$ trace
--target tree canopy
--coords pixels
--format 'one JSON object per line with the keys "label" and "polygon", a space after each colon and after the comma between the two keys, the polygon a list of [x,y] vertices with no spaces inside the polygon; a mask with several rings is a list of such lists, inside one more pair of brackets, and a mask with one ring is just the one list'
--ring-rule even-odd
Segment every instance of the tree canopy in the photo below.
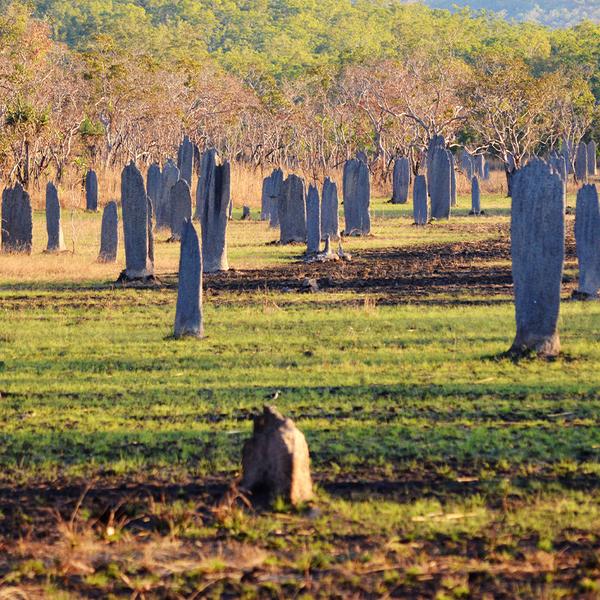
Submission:
{"label": "tree canopy", "polygon": [[0,0],[0,77],[4,92],[1,104],[0,167],[6,175],[26,182],[52,168],[60,175],[67,166],[84,166],[98,161],[115,165],[127,160],[162,160],[185,131],[201,146],[213,145],[232,158],[253,163],[300,164],[316,173],[337,166],[358,149],[367,149],[373,167],[387,173],[392,159],[399,154],[410,156],[417,171],[421,154],[433,135],[444,134],[450,144],[467,144],[472,151],[491,152],[504,161],[553,148],[564,138],[574,142],[598,129],[598,101],[600,97],[600,25],[587,21],[570,28],[553,29],[531,22],[511,23],[498,15],[466,9],[451,11],[385,0],[80,0],[41,0],[29,5],[18,0]]}
{"label": "tree canopy", "polygon": [[[600,67],[600,26],[588,21],[566,29],[554,30],[531,23],[512,23],[491,12],[434,10],[421,4],[407,4],[384,0],[81,0],[75,3],[70,0],[39,0],[34,3],[34,16],[47,19],[51,25],[54,38],[79,49],[87,47],[101,33],[112,38],[120,45],[172,60],[201,60],[209,55],[227,69],[242,75],[259,72],[281,79],[298,76],[312,70],[382,59],[403,59],[420,49],[434,54],[439,52],[452,53],[467,60],[492,47],[544,65],[557,62],[571,65],[585,65],[596,72]],[[486,3],[491,6],[527,4],[527,2]],[[450,2],[436,3],[449,7]]]}

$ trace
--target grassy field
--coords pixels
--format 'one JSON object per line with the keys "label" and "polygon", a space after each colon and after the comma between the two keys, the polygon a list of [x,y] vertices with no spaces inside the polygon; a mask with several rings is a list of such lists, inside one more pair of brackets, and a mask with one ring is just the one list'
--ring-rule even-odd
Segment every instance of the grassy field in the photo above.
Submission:
{"label": "grassy field", "polygon": [[[461,208],[449,223],[413,228],[410,208],[374,202],[373,237],[347,240],[344,248],[354,256],[351,266],[335,265],[326,273],[297,262],[302,248],[270,245],[277,235],[262,223],[235,220],[229,227],[231,274],[205,278],[205,340],[170,340],[174,316],[178,247],[157,236],[157,273],[165,285],[157,289],[133,290],[113,286],[123,264],[97,265],[100,216],[66,211],[63,220],[67,244],[75,253],[44,255],[44,215],[35,213],[35,249],[31,257],[0,256],[0,597],[103,597],[174,598],[228,597],[595,598],[600,595],[600,345],[600,304],[568,301],[577,273],[570,242],[560,325],[563,354],[557,361],[511,361],[503,355],[515,335],[508,251],[509,201],[499,197],[484,197],[486,216],[475,219]],[[277,406],[307,434],[318,492],[315,505],[297,513],[282,505],[266,513],[239,506],[219,511],[216,502],[239,471],[241,448],[251,429],[251,418],[275,390],[282,390]],[[313,295],[303,288],[306,277],[317,277],[323,290]]]}

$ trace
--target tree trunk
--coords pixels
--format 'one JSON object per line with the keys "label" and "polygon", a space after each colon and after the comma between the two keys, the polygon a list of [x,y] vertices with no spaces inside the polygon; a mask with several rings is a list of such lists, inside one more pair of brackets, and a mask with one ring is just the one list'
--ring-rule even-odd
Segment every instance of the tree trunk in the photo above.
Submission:
{"label": "tree trunk", "polygon": [[28,140],[25,140],[24,147],[24,155],[23,174],[22,178],[23,182],[23,186],[27,189],[29,183],[30,175],[30,144]]}
{"label": "tree trunk", "polygon": [[509,166],[505,166],[505,171],[507,183],[507,197],[512,198],[512,184],[514,173],[514,171],[510,171],[508,167]]}

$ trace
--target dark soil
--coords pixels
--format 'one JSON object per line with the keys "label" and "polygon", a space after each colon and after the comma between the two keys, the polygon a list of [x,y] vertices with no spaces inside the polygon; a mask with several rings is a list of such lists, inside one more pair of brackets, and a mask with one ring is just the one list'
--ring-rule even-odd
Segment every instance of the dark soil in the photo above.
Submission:
{"label": "dark soil", "polygon": [[[364,250],[354,253],[350,262],[340,261],[326,263],[308,264],[301,262],[257,270],[234,271],[205,277],[205,287],[208,293],[258,291],[311,291],[308,280],[316,280],[319,290],[327,292],[353,292],[373,294],[378,304],[394,304],[439,296],[447,297],[468,295],[474,299],[462,302],[486,302],[485,297],[508,295],[512,294],[512,278],[510,262],[510,242],[507,231],[499,238],[477,242],[466,242],[421,246],[414,248],[399,248]],[[567,262],[575,258],[574,240],[570,239],[567,244]]]}
{"label": "dark soil", "polygon": [[[529,598],[550,597],[548,587],[568,589],[570,597],[595,598],[594,591],[582,588],[582,582],[593,581],[600,573],[600,541],[584,532],[570,530],[566,538],[555,540],[552,552],[538,550],[540,541],[536,536],[508,538],[497,531],[498,522],[474,536],[446,535],[440,532],[420,538],[396,538],[394,544],[406,547],[410,559],[388,548],[389,536],[366,534],[354,525],[339,533],[322,531],[318,521],[320,510],[318,506],[305,515],[277,515],[286,525],[268,537],[269,552],[278,556],[277,568],[264,565],[230,568],[219,576],[190,572],[188,586],[190,597],[172,593],[166,579],[163,587],[156,582],[144,595],[132,595],[132,584],[127,576],[108,581],[101,590],[78,571],[77,561],[54,576],[55,585],[77,597],[104,598],[109,592],[117,597],[156,598],[205,597],[238,598],[251,587],[256,598],[295,597],[308,586],[318,597],[377,598],[386,590],[390,598],[434,598],[461,582],[468,583],[469,595],[457,597]],[[20,556],[39,556],[39,547],[64,553],[65,528],[83,526],[100,532],[112,521],[123,523],[126,536],[137,544],[141,554],[151,539],[168,540],[175,515],[152,508],[158,503],[167,507],[180,500],[187,504],[187,524],[215,528],[214,538],[198,542],[181,538],[174,556],[234,553],[241,543],[250,548],[253,541],[231,535],[216,507],[227,488],[227,480],[188,481],[177,484],[155,481],[142,482],[106,479],[88,487],[84,482],[56,482],[23,488],[0,488],[0,508],[4,517],[0,522],[0,598],[2,594],[2,578],[24,559],[11,556],[11,548],[19,547]],[[431,479],[383,477],[376,473],[357,473],[350,479],[316,481],[330,496],[357,499],[385,498],[408,502],[419,498],[486,494],[486,488],[478,480],[450,481],[436,475]],[[296,565],[289,550],[303,543],[322,544],[326,535],[332,563],[317,561],[304,568]],[[500,511],[523,504],[527,499],[519,494],[486,498],[488,505]],[[44,572],[22,581],[24,595],[11,597],[43,597]],[[555,487],[560,483],[571,489],[597,489],[599,481],[583,478],[560,481],[549,474],[546,481]],[[362,564],[361,558],[377,552],[384,561],[381,567]],[[192,590],[203,589],[219,581],[219,589],[209,596],[195,596]],[[95,568],[103,572],[112,569],[100,553],[95,559]],[[132,567],[141,575],[148,574],[142,563]],[[424,566],[414,573],[414,560]],[[85,524],[79,520],[83,510],[87,516]]]}

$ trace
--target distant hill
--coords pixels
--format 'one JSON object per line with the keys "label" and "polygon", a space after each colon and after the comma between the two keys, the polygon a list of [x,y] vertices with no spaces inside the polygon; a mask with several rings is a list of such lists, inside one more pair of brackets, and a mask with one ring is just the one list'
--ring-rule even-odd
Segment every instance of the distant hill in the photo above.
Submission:
{"label": "distant hill", "polygon": [[465,0],[424,0],[424,4],[434,8],[440,8],[453,10],[457,7],[469,7],[474,10],[485,10],[503,14],[509,19],[524,21],[534,21],[557,28],[562,28],[575,25],[583,20],[588,19],[600,24],[600,0]]}

